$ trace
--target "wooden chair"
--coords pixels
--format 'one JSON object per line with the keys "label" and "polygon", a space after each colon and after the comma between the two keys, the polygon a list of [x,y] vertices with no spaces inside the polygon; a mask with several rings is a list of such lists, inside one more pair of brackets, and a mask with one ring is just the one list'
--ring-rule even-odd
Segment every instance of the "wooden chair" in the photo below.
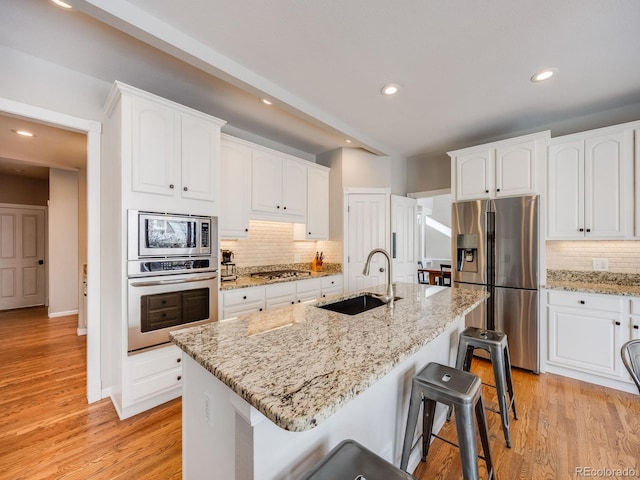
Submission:
{"label": "wooden chair", "polygon": [[445,264],[441,264],[440,267],[441,270],[440,283],[441,286],[446,286],[451,287],[451,265]]}
{"label": "wooden chair", "polygon": [[429,284],[428,273],[429,272],[425,271],[423,266],[422,261],[418,261],[418,269],[417,273],[418,283],[421,284]]}

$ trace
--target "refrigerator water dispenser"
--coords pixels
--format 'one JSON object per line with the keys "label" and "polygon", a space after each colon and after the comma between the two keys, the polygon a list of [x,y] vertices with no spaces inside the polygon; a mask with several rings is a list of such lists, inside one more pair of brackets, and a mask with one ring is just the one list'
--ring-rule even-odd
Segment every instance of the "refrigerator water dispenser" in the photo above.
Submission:
{"label": "refrigerator water dispenser", "polygon": [[457,271],[470,272],[478,273],[478,265],[477,260],[479,240],[477,234],[458,234],[456,242],[457,250],[457,258],[456,267]]}

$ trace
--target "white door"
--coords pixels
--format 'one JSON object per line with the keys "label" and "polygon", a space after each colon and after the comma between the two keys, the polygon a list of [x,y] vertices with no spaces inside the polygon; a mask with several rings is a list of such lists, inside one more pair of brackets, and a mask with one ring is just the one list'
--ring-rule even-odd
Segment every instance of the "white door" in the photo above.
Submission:
{"label": "white door", "polygon": [[402,282],[413,283],[417,283],[417,199],[393,195],[391,195],[391,252],[393,264],[393,280]]}
{"label": "white door", "polygon": [[360,290],[376,285],[386,283],[388,266],[385,257],[379,253],[372,258],[369,275],[365,276],[362,272],[369,252],[376,248],[382,248],[388,251],[389,228],[387,211],[388,201],[388,195],[381,193],[358,193],[348,195],[348,269],[347,292],[352,292]]}
{"label": "white door", "polygon": [[40,209],[5,207],[0,207],[0,310],[42,305],[45,303],[45,277],[44,254],[45,250],[44,211]]}

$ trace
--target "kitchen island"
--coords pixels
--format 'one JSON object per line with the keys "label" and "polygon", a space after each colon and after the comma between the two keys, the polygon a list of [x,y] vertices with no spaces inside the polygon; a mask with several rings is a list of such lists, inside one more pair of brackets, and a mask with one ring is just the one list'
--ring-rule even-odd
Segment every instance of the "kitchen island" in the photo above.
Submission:
{"label": "kitchen island", "polygon": [[[484,300],[487,293],[424,285],[397,283],[396,288],[397,301],[393,310],[384,305],[357,315],[349,316],[316,307],[330,300],[311,305],[299,304],[171,333],[172,340],[183,350],[183,478],[190,480],[205,478],[238,479],[297,479],[334,446],[346,438],[354,439],[395,464],[399,462],[412,375],[428,361],[453,364],[459,331],[464,327],[464,316]],[[367,290],[384,293],[384,285]],[[418,462],[417,450],[410,465]]]}

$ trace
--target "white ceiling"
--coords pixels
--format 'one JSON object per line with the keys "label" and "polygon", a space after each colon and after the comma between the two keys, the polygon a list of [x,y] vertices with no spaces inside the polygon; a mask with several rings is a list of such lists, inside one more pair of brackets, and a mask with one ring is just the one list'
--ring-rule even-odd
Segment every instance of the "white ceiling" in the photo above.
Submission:
{"label": "white ceiling", "polygon": [[[230,134],[236,129],[263,137],[310,156],[342,146],[361,146],[377,153],[405,156],[442,156],[446,151],[524,133],[552,128],[553,135],[640,119],[640,2],[625,0],[494,0],[487,2],[464,0],[407,0],[401,3],[376,0],[246,0],[231,2],[227,0],[67,0],[77,8],[73,14],[59,9],[46,0],[3,0],[0,44],[57,63],[108,82],[120,80],[228,120]],[[528,79],[544,67],[557,67],[559,73],[551,81],[534,84]],[[378,91],[386,83],[400,84],[400,94],[385,99]],[[274,107],[266,107],[257,101],[263,95],[275,100]]]}

